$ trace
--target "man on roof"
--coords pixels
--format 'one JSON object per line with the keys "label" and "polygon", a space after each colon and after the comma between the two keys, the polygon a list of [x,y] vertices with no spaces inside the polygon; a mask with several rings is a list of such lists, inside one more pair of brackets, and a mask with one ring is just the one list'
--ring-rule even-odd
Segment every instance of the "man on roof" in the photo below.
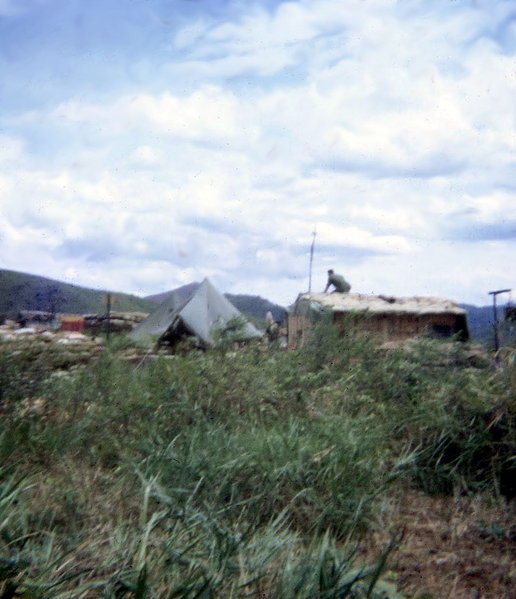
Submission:
{"label": "man on roof", "polygon": [[336,273],[331,269],[328,272],[328,281],[324,293],[327,293],[328,289],[332,286],[335,288],[333,292],[349,293],[351,286],[344,278],[343,276]]}

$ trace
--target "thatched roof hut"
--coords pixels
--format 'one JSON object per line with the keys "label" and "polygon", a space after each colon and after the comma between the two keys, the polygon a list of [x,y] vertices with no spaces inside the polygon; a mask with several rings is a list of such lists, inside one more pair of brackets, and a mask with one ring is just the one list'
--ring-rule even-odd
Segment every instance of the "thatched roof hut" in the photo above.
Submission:
{"label": "thatched roof hut", "polygon": [[453,301],[431,297],[393,297],[382,295],[377,296],[361,294],[334,293],[329,294],[319,293],[307,293],[299,295],[288,317],[288,339],[290,347],[294,347],[303,341],[305,332],[323,311],[333,313],[333,321],[345,333],[345,327],[359,322],[365,330],[378,334],[381,341],[397,341],[413,338],[423,334],[430,334],[440,339],[455,336],[462,340],[469,340],[469,334],[466,311]]}

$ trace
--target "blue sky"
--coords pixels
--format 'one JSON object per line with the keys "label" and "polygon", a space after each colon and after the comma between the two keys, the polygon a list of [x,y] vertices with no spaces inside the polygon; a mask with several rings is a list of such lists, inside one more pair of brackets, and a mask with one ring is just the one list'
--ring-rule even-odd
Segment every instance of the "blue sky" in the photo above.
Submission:
{"label": "blue sky", "polygon": [[490,303],[487,291],[515,286],[514,251],[516,247],[516,1],[324,0],[242,2],[210,0],[0,0],[0,267],[47,276],[82,285],[147,295],[209,276],[222,291],[257,294],[286,305],[308,286],[309,251],[314,226],[317,230],[313,289],[324,289],[328,267],[346,275],[356,292],[442,296],[474,304]]}

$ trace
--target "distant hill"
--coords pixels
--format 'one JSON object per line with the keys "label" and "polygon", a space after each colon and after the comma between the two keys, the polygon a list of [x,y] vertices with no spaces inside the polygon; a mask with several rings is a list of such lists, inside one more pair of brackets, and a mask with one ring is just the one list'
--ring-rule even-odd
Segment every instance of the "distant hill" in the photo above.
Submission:
{"label": "distant hill", "polygon": [[[465,304],[459,306],[467,311],[469,328],[472,339],[490,346],[494,346],[494,315],[492,306],[485,306],[481,307]],[[507,343],[513,343],[516,338],[516,328],[514,325],[510,326],[505,320],[504,306],[500,306],[497,311],[498,315],[500,341],[502,344]]]}
{"label": "distant hill", "polygon": [[[259,296],[225,294],[225,297],[241,312],[252,319],[260,321],[264,321],[268,310],[272,313],[274,320],[284,323],[286,320],[286,311],[283,307],[273,303]],[[144,299],[160,304],[166,300],[173,294],[178,295],[182,300],[186,300],[198,287],[199,283],[195,282],[170,291],[154,295],[148,296]]]}
{"label": "distant hill", "polygon": [[282,323],[286,323],[286,309],[259,296],[224,294],[238,310],[247,315],[259,320],[265,320],[267,312],[271,312],[274,320]]}
{"label": "distant hill", "polygon": [[[75,314],[98,313],[105,312],[106,308],[103,299],[108,291],[96,290],[65,283],[43,277],[8,270],[0,269],[0,313],[12,318],[21,310],[34,310],[53,311]],[[141,298],[128,294],[113,292],[116,300],[113,306],[113,311],[130,312],[151,312],[161,303],[174,293],[184,300],[200,285],[195,282],[170,291]],[[259,296],[226,294],[226,296],[238,310],[252,319],[263,321],[268,311],[272,313],[274,320],[284,323],[286,319],[286,309]],[[470,332],[473,340],[489,345],[493,345],[493,306],[480,307],[467,304],[460,304],[467,311]],[[510,332],[514,343],[516,336],[516,330],[510,331],[504,320],[503,305],[499,310],[500,336],[508,341]]]}
{"label": "distant hill", "polygon": [[150,301],[158,305],[161,304],[173,294],[177,295],[181,300],[185,300],[196,290],[200,283],[194,282],[175,289],[175,290],[160,293],[154,295],[146,296],[145,299]]}
{"label": "distant hill", "polygon": [[[95,290],[73,285],[42,277],[8,270],[0,269],[0,312],[8,317],[13,317],[21,310],[35,310],[52,311],[75,314],[98,313],[105,312],[106,307],[102,300],[108,291]],[[116,292],[113,307],[113,311],[130,312],[151,312],[156,307],[151,301],[131,295]]]}
{"label": "distant hill", "polygon": [[[98,313],[105,312],[106,307],[103,301],[107,291],[90,289],[30,274],[0,269],[0,313],[13,318],[20,310],[33,310],[52,311],[75,314]],[[178,295],[184,301],[200,284],[195,282],[170,291],[141,298],[128,294],[112,292],[116,299],[113,307],[113,311],[130,312],[151,312],[172,294]],[[261,297],[248,295],[225,295],[243,314],[257,320],[264,320],[268,311],[272,312],[274,320],[285,322],[286,312],[284,308]]]}
{"label": "distant hill", "polygon": [[466,304],[460,304],[460,307],[466,310],[468,315],[468,323],[471,337],[476,341],[480,341],[484,343],[490,343],[493,337],[493,308],[488,306],[479,307]]}

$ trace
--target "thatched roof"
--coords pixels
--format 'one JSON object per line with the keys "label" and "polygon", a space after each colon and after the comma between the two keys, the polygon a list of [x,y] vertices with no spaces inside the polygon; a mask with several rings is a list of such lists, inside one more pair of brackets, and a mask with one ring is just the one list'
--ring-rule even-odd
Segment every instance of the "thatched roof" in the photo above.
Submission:
{"label": "thatched roof", "polygon": [[318,293],[307,293],[298,295],[293,313],[299,313],[306,312],[301,307],[304,303],[304,307],[318,305],[322,308],[328,309],[334,312],[365,312],[378,314],[382,313],[411,314],[423,315],[428,314],[448,314],[465,315],[466,311],[453,301],[432,297],[393,297],[381,295],[350,294],[335,292],[330,294]]}

